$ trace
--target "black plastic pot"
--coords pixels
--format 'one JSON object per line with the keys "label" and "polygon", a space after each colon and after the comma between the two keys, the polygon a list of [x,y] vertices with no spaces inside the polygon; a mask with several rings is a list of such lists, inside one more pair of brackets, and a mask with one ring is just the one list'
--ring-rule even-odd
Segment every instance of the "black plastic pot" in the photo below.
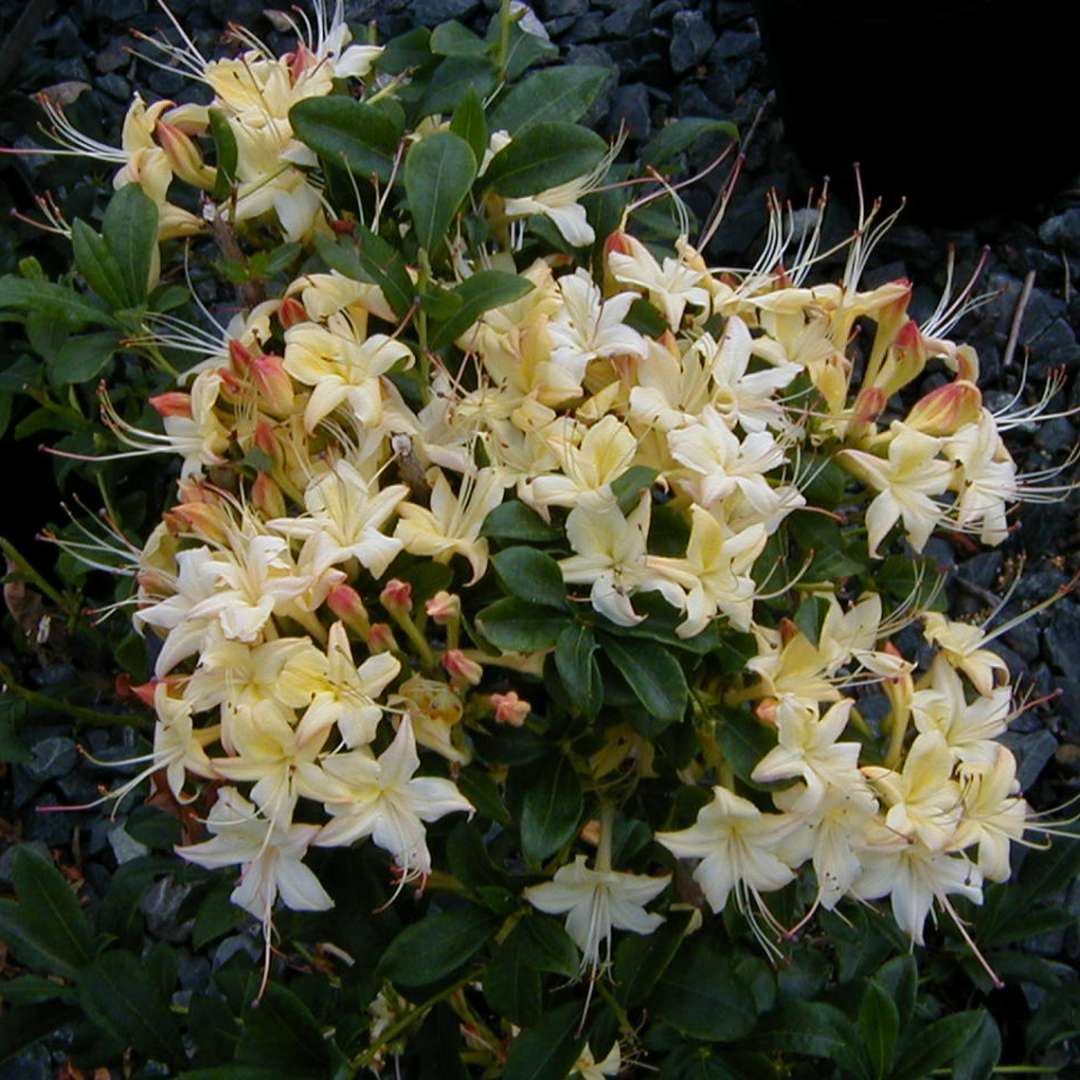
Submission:
{"label": "black plastic pot", "polygon": [[763,42],[772,66],[789,137],[808,168],[843,184],[850,182],[853,162],[860,162],[867,195],[907,196],[912,214],[958,220],[997,210],[1015,212],[1069,184],[1080,166],[1080,141],[1076,134],[1080,89],[1080,46],[1062,22],[1063,8],[1052,0],[911,0],[885,5],[863,0],[754,0]]}

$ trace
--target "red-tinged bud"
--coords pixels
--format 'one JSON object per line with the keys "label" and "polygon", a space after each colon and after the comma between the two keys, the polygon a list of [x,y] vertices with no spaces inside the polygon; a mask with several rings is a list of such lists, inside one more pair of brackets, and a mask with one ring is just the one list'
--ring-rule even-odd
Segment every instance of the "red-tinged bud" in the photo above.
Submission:
{"label": "red-tinged bud", "polygon": [[185,182],[210,191],[216,181],[216,170],[206,165],[195,143],[178,127],[159,119],[155,127],[155,134],[160,145],[167,157],[174,174]]}
{"label": "red-tinged bud", "polygon": [[784,646],[800,633],[799,627],[790,618],[784,617],[779,621],[778,628],[781,637],[781,641]]}
{"label": "red-tinged bud", "polygon": [[878,418],[884,410],[887,403],[887,398],[881,389],[872,386],[863,388],[857,397],[853,412],[853,419],[855,424],[862,426],[870,424]]}
{"label": "red-tinged bud", "polygon": [[605,257],[614,252],[626,255],[630,255],[634,252],[627,234],[620,230],[617,230],[609,235],[604,244],[604,253]]}
{"label": "red-tinged bud", "polygon": [[243,383],[239,377],[232,371],[225,367],[218,369],[217,373],[221,379],[223,394],[226,398],[236,399],[243,395],[244,388]]}
{"label": "red-tinged bud", "polygon": [[975,349],[968,345],[961,345],[956,350],[954,361],[958,378],[967,381],[978,384],[979,375],[979,361]]}
{"label": "red-tinged bud", "polygon": [[276,460],[279,449],[273,426],[267,420],[260,420],[256,425],[254,433],[254,442],[259,449]]}
{"label": "red-tinged bud", "polygon": [[203,502],[177,504],[163,515],[166,526],[173,535],[192,534],[201,539],[216,543],[223,543],[227,534],[227,517],[218,506]]}
{"label": "red-tinged bud", "polygon": [[483,669],[481,665],[468,657],[459,649],[449,649],[442,656],[442,665],[454,681],[465,682],[473,686],[478,685],[483,676]]}
{"label": "red-tinged bud", "polygon": [[392,629],[388,623],[376,623],[371,625],[367,643],[371,653],[376,654],[391,651],[399,651],[399,647]]}
{"label": "red-tinged bud", "polygon": [[657,340],[669,353],[676,357],[680,357],[680,351],[677,339],[671,330],[667,329]]}
{"label": "red-tinged bud", "polygon": [[300,41],[295,51],[288,56],[291,81],[295,85],[308,69],[312,67],[317,61],[316,56]]}
{"label": "red-tinged bud", "polygon": [[504,694],[496,693],[490,694],[489,701],[494,711],[496,722],[507,726],[518,727],[522,726],[531,712],[531,706],[529,702],[520,698],[514,690]]}
{"label": "red-tinged bud", "polygon": [[228,346],[229,357],[234,371],[240,374],[246,373],[250,368],[255,357],[250,350],[239,341],[235,339],[230,339]]}
{"label": "red-tinged bud", "polygon": [[758,702],[753,711],[755,716],[762,724],[775,727],[776,726],[779,703],[776,698],[765,698]]}
{"label": "red-tinged bud", "polygon": [[335,234],[342,235],[352,235],[355,230],[355,222],[343,219],[337,219],[329,222],[330,228]]}
{"label": "red-tinged bud", "polygon": [[261,397],[270,412],[281,415],[292,411],[295,395],[292,380],[284,368],[282,359],[276,355],[264,354],[253,358],[251,369],[252,376]]}
{"label": "red-tinged bud", "polygon": [[181,417],[192,418],[191,398],[189,392],[171,391],[148,398],[150,405],[163,417]]}
{"label": "red-tinged bud", "polygon": [[284,329],[288,329],[297,324],[310,321],[308,314],[302,303],[294,297],[288,297],[282,301],[277,313],[279,321]]}
{"label": "red-tinged bud", "polygon": [[347,584],[337,584],[327,592],[326,603],[335,616],[364,640],[368,640],[371,629],[367,611],[358,592]]}
{"label": "red-tinged bud", "polygon": [[251,495],[253,504],[266,519],[273,519],[285,517],[286,507],[284,498],[280,488],[268,473],[260,472],[253,483]]}
{"label": "red-tinged bud", "polygon": [[444,590],[437,593],[426,601],[425,612],[438,626],[445,626],[460,618],[461,612],[461,598]]}
{"label": "red-tinged bud", "polygon": [[973,384],[965,380],[958,380],[933,390],[927,394],[914,405],[906,419],[907,426],[932,436],[945,436],[954,434],[961,427],[978,421],[982,408],[981,391]]}
{"label": "red-tinged bud", "polygon": [[132,683],[130,675],[126,673],[121,673],[114,678],[114,692],[120,700],[125,701],[136,699],[136,695],[132,692]]}
{"label": "red-tinged bud", "polygon": [[594,818],[586,822],[580,830],[579,835],[582,841],[593,847],[598,847],[600,842],[602,829],[600,820]]}
{"label": "red-tinged bud", "polygon": [[384,587],[380,595],[380,601],[383,607],[392,615],[396,617],[402,617],[411,613],[413,606],[411,584],[399,579],[391,579]]}
{"label": "red-tinged bud", "polygon": [[214,505],[220,505],[222,501],[222,495],[210,485],[201,480],[190,477],[178,482],[179,499],[180,503],[208,503]]}
{"label": "red-tinged bud", "polygon": [[152,679],[146,683],[130,687],[132,695],[148,708],[153,708],[156,688],[160,680]]}

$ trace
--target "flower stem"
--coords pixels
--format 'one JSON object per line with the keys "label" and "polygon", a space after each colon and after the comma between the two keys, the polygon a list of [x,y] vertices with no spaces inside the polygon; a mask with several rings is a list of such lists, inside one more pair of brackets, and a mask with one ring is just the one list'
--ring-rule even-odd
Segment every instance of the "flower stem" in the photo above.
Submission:
{"label": "flower stem", "polygon": [[613,838],[615,815],[615,807],[613,803],[605,801],[601,803],[600,816],[600,834],[596,857],[595,867],[598,872],[605,872],[611,870]]}
{"label": "flower stem", "polygon": [[77,614],[70,599],[65,597],[46,580],[6,538],[0,536],[0,548],[7,557],[12,567],[11,573],[16,573],[50,599],[62,610],[70,614]]}
{"label": "flower stem", "polygon": [[93,709],[75,705],[59,700],[22,686],[16,682],[10,669],[5,664],[0,664],[0,680],[3,684],[4,692],[12,695],[30,704],[70,717],[77,726],[123,726],[143,729],[148,726],[148,719],[134,714],[115,714],[99,712]]}

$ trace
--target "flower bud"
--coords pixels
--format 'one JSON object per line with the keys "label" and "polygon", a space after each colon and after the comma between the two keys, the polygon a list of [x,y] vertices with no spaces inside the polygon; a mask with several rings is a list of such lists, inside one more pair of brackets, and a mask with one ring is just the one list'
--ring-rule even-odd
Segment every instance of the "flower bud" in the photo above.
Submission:
{"label": "flower bud", "polygon": [[208,190],[213,188],[216,178],[216,170],[206,165],[198,148],[188,136],[177,127],[162,120],[157,121],[155,132],[158,142],[167,156],[171,167],[176,176],[186,183]]}
{"label": "flower bud", "polygon": [[529,702],[520,698],[514,690],[504,694],[494,693],[489,696],[489,701],[494,710],[496,723],[514,727],[521,727],[531,712],[531,706]]}
{"label": "flower bud", "polygon": [[244,396],[244,385],[235,373],[229,369],[222,367],[217,372],[221,379],[221,396],[231,402],[236,402]]}
{"label": "flower bud", "polygon": [[481,665],[468,657],[460,649],[449,649],[442,656],[442,664],[453,680],[466,682],[473,686],[478,685],[483,676],[483,669]]}
{"label": "flower bud", "polygon": [[282,302],[277,313],[283,329],[288,329],[295,325],[309,321],[308,313],[302,303],[294,297],[287,297]]}
{"label": "flower bud", "polygon": [[192,417],[191,397],[189,393],[177,391],[171,391],[152,396],[148,399],[150,404],[161,417]]}
{"label": "flower bud", "polygon": [[267,409],[274,414],[287,414],[292,411],[295,395],[292,381],[283,366],[283,362],[280,357],[268,354],[263,354],[253,358],[251,369],[252,376],[259,393]]}
{"label": "flower bud", "polygon": [[886,391],[890,395],[909,383],[921,373],[925,366],[928,356],[928,350],[917,323],[909,318],[896,334],[893,350],[895,372]]}
{"label": "flower bud", "polygon": [[407,582],[397,579],[391,579],[384,587],[380,595],[380,603],[390,614],[396,617],[402,617],[411,613],[413,607],[412,596],[412,586]]}
{"label": "flower bud", "polygon": [[767,697],[760,700],[753,710],[756,717],[763,725],[776,727],[779,703],[776,698]]}
{"label": "flower bud", "polygon": [[367,641],[370,652],[374,654],[392,651],[400,651],[392,629],[388,623],[376,623],[371,625]]}
{"label": "flower bud", "polygon": [[251,497],[254,505],[266,519],[283,518],[287,512],[284,498],[280,488],[268,473],[260,472],[252,485]]}
{"label": "flower bud", "polygon": [[425,612],[437,626],[445,626],[459,618],[461,614],[461,604],[460,597],[442,590],[426,601],[425,606]]}
{"label": "flower bud", "polygon": [[978,421],[982,408],[981,392],[973,383],[960,379],[936,389],[927,394],[914,405],[905,421],[908,426],[931,436],[945,436],[954,434],[961,426]]}
{"label": "flower bud", "polygon": [[180,503],[162,514],[168,530],[175,535],[190,533],[203,540],[213,543],[224,543],[227,533],[227,517],[218,505],[205,502]]}
{"label": "flower bud", "polygon": [[332,613],[364,640],[368,640],[371,628],[367,611],[358,592],[350,586],[342,583],[332,587],[327,594],[326,602]]}
{"label": "flower bud", "polygon": [[230,339],[228,345],[229,356],[234,371],[239,374],[244,374],[249,370],[254,359],[252,352],[237,339]]}

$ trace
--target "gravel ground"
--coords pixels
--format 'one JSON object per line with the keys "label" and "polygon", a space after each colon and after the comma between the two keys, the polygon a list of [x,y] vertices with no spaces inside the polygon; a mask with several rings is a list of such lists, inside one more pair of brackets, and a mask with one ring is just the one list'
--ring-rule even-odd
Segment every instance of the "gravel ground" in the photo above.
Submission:
{"label": "gravel ground", "polygon": [[[786,140],[751,6],[747,0],[536,0],[535,13],[570,62],[609,66],[611,83],[590,118],[609,135],[625,123],[632,144],[646,140],[671,117],[698,116],[735,120],[742,132],[754,131],[739,186],[708,255],[713,263],[747,265],[761,249],[766,194],[773,188],[799,205],[821,180],[807,172]],[[1057,400],[1059,408],[1080,405],[1079,295],[1069,282],[1080,279],[1080,191],[1070,189],[1023,216],[996,216],[958,227],[924,225],[906,214],[876,249],[866,280],[870,285],[905,275],[917,283],[915,307],[929,313],[943,282],[947,250],[953,248],[961,281],[987,245],[990,251],[979,289],[995,295],[954,332],[974,345],[981,359],[983,391],[990,405],[1005,403],[1019,388],[1025,355],[1033,391],[1054,368],[1065,368],[1069,381]],[[63,82],[89,84],[70,113],[86,131],[117,142],[119,125],[134,88],[178,101],[198,99],[203,87],[135,59],[128,51],[132,27],[149,33],[164,26],[164,17],[149,0],[87,0],[55,5],[10,74],[5,72],[4,38],[28,4],[0,0],[0,80],[8,88],[0,116],[0,144],[7,145],[27,129],[26,93]],[[1080,603],[1070,597],[1004,636],[1000,647],[1016,678],[1037,697],[1059,691],[1058,699],[1016,718],[1007,740],[1021,760],[1021,781],[1038,807],[1060,803],[1080,786]],[[1000,597],[1020,554],[1026,553],[1025,577],[1005,610],[1006,617],[1049,595],[1076,571],[1077,499],[1020,510],[1015,535],[1001,549],[981,550],[934,538],[927,552],[956,572],[948,593],[952,610],[963,615],[987,610]],[[102,771],[78,759],[67,729],[41,729],[32,763],[12,768],[0,811],[25,837],[48,845],[67,844],[81,815],[36,814],[35,807],[55,801],[74,802],[92,795]],[[381,38],[453,17],[475,27],[485,27],[497,0],[352,0],[345,6],[352,23],[375,22]],[[260,0],[171,0],[171,7],[204,52],[214,52],[227,18],[249,25],[275,46],[288,47],[264,17]],[[1058,417],[1014,430],[1011,445],[1023,472],[1061,460],[1078,441],[1075,419]],[[112,866],[140,850],[122,828],[92,812],[83,819],[82,852],[91,856],[88,884],[95,889]],[[0,205],[26,206],[33,189],[44,184],[77,183],[83,168],[62,162],[40,177],[24,162],[0,161]],[[1036,939],[1030,946],[1042,955],[1080,958],[1080,938],[1071,930]],[[726,176],[721,168],[685,196],[699,218],[705,218]],[[0,271],[9,270],[28,235],[0,224]],[[837,239],[852,227],[852,211],[838,198],[829,205],[827,234]],[[1028,274],[1036,275],[1019,324],[1015,353],[1007,364],[1007,344]],[[155,917],[167,923],[178,897],[156,893],[147,898]],[[20,1079],[48,1075],[46,1063],[39,1058],[20,1064]],[[1073,884],[1070,907],[1080,915],[1080,886]],[[920,389],[929,390],[944,377],[932,373]],[[99,734],[101,750],[120,736]],[[0,880],[5,879],[6,860],[0,857]]]}

